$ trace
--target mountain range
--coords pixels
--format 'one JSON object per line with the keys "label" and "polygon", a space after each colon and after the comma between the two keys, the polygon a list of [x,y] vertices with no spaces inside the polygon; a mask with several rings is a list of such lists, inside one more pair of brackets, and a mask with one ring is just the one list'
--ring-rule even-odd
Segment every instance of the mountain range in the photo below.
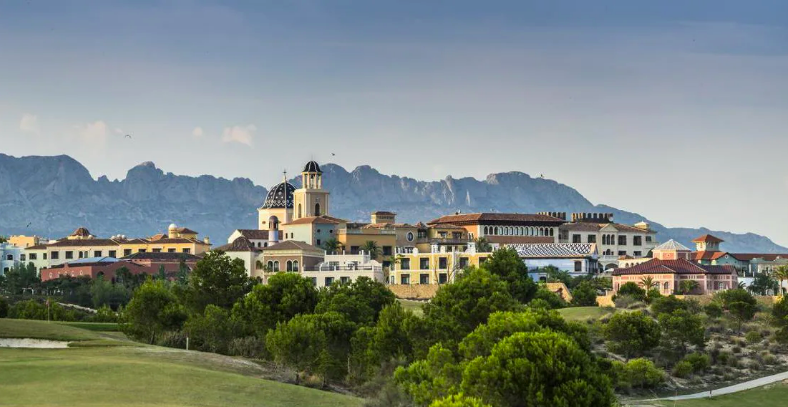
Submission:
{"label": "mountain range", "polygon": [[[223,244],[234,229],[256,227],[258,209],[268,190],[245,178],[225,179],[207,175],[195,177],[166,173],[148,161],[129,170],[124,180],[110,181],[107,177],[93,178],[87,168],[69,156],[41,156],[17,157],[0,154],[0,235],[33,234],[55,238],[63,237],[82,225],[95,235],[104,237],[118,234],[143,237],[166,231],[167,224],[174,223],[197,230],[204,236],[210,236],[215,244]],[[521,172],[495,173],[483,180],[449,177],[439,181],[421,181],[410,178],[382,174],[370,166],[360,166],[351,171],[333,163],[321,166],[324,173],[324,187],[331,192],[331,215],[351,220],[368,221],[370,212],[381,209],[396,212],[398,221],[407,222],[427,221],[440,216],[457,212],[511,212],[532,213],[544,211],[577,212],[611,212],[617,222],[631,224],[645,220],[658,232],[657,239],[664,242],[672,238],[690,247],[692,238],[709,233],[725,240],[724,249],[733,252],[764,253],[788,252],[788,248],[777,245],[766,237],[751,233],[739,234],[702,228],[667,228],[645,216],[604,205],[594,205],[573,188],[548,179],[535,178]],[[294,179],[290,181],[298,187],[300,180]]]}

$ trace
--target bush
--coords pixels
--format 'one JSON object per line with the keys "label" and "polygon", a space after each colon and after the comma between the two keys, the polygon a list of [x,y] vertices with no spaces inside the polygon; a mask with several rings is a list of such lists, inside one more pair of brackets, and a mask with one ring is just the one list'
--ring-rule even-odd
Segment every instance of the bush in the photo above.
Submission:
{"label": "bush", "polygon": [[751,360],[747,365],[748,368],[754,371],[759,371],[763,369],[763,367],[759,361],[755,360]]}
{"label": "bush", "polygon": [[735,354],[740,354],[742,352],[742,348],[741,347],[737,345],[732,348],[732,352]]}
{"label": "bush", "polygon": [[95,314],[88,318],[91,322],[95,322],[108,323],[118,322],[118,316],[108,305],[104,305],[99,308]]}
{"label": "bush", "polygon": [[692,364],[685,360],[681,361],[675,365],[672,371],[673,376],[681,378],[687,378],[692,374],[694,370]]}
{"label": "bush", "polygon": [[159,346],[182,349],[186,349],[186,334],[181,331],[168,331],[161,334],[158,339],[156,344]]}
{"label": "bush", "polygon": [[721,317],[723,313],[722,307],[718,304],[713,302],[705,306],[703,309],[706,314],[709,318],[716,319]]}
{"label": "bush", "polygon": [[683,301],[672,295],[670,296],[657,298],[652,302],[651,309],[655,316],[663,313],[670,314],[679,309],[683,310],[687,310],[687,304]]}
{"label": "bush", "polygon": [[769,365],[773,365],[777,363],[777,359],[774,355],[768,354],[762,357],[762,359],[764,364]]}
{"label": "bush", "polygon": [[629,296],[633,297],[636,301],[641,301],[645,300],[646,295],[646,291],[642,288],[635,282],[629,282],[622,285],[617,292],[617,296]]}
{"label": "bush", "polygon": [[[557,294],[550,291],[544,287],[539,287],[535,295],[534,300],[541,300],[548,305],[546,309],[558,309],[566,307],[566,302]],[[545,308],[542,304],[541,308]],[[533,303],[528,303],[531,304],[533,307]]]}
{"label": "bush", "polygon": [[720,352],[715,361],[719,363],[717,364],[727,365],[729,360],[731,359],[731,355],[729,352],[723,351],[724,352]]}
{"label": "bush", "polygon": [[640,358],[629,361],[625,366],[625,374],[633,388],[653,388],[665,381],[665,377],[664,372],[655,366],[653,362],[643,358]]}
{"label": "bush", "polygon": [[704,371],[709,368],[711,363],[711,359],[709,355],[703,354],[698,352],[687,355],[682,361],[689,363],[692,367],[692,371],[696,373]]}
{"label": "bush", "polygon": [[268,355],[265,346],[265,341],[254,336],[248,336],[250,337],[236,338],[231,341],[229,347],[229,354],[235,356],[240,356],[252,359],[263,359]]}
{"label": "bush", "polygon": [[756,331],[751,331],[746,334],[745,338],[748,343],[753,344],[760,342],[763,339],[760,333]]}
{"label": "bush", "polygon": [[626,309],[634,304],[639,303],[639,300],[634,297],[630,295],[616,295],[614,299],[614,303],[617,309]]}
{"label": "bush", "polygon": [[6,318],[8,315],[9,307],[8,303],[4,298],[0,297],[0,318]]}

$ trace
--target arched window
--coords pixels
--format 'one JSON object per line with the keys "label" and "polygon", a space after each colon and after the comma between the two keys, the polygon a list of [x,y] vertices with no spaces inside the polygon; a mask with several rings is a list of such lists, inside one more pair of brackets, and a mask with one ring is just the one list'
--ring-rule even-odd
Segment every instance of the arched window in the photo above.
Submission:
{"label": "arched window", "polygon": [[554,229],[552,228],[550,228],[550,232],[549,234],[552,238],[554,235]]}
{"label": "arched window", "polygon": [[487,226],[484,226],[483,230],[483,234],[486,235],[488,234],[488,230]]}
{"label": "arched window", "polygon": [[318,203],[315,204],[315,209],[314,216],[320,216],[320,204]]}
{"label": "arched window", "polygon": [[279,261],[274,261],[273,266],[273,271],[277,272],[280,271],[280,265]]}
{"label": "arched window", "polygon": [[663,286],[665,291],[668,291],[669,289],[669,284],[668,282],[664,282],[664,285]]}
{"label": "arched window", "polygon": [[299,270],[299,263],[296,259],[296,261],[293,261],[293,270],[294,272],[298,272]]}
{"label": "arched window", "polygon": [[293,265],[292,261],[288,260],[286,263],[286,271],[291,272],[289,271],[293,271]]}
{"label": "arched window", "polygon": [[494,233],[492,234],[497,235],[498,235],[498,227],[495,227],[494,229]]}
{"label": "arched window", "polygon": [[274,264],[273,261],[268,261],[267,263],[267,267],[269,271],[273,271]]}

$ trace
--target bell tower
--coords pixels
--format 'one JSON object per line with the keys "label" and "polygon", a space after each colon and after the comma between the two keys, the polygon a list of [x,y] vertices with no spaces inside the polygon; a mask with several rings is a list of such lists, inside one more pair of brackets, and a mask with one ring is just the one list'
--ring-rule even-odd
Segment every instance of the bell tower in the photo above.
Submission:
{"label": "bell tower", "polygon": [[301,187],[295,191],[293,196],[294,202],[293,220],[308,217],[320,216],[329,214],[329,192],[323,189],[322,180],[322,172],[317,162],[311,160],[305,166],[302,172],[302,183]]}

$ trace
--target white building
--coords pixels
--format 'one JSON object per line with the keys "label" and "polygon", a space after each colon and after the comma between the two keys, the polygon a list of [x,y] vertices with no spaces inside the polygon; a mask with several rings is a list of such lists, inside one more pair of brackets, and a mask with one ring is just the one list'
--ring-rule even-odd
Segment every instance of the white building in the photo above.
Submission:
{"label": "white building", "polygon": [[382,283],[386,282],[385,274],[381,263],[375,260],[370,259],[369,254],[361,252],[360,254],[349,254],[325,255],[324,261],[316,266],[313,270],[305,270],[300,273],[305,277],[310,278],[317,287],[323,287],[328,286],[337,281],[345,283],[354,281],[360,277],[366,277],[378,282]]}
{"label": "white building", "polygon": [[24,249],[15,246],[8,243],[0,243],[0,275],[4,275],[13,268],[18,265],[25,262],[25,258]]}
{"label": "white building", "polygon": [[508,245],[506,246],[515,249],[527,267],[532,278],[538,282],[544,276],[536,270],[551,266],[575,276],[594,274],[599,272],[597,245],[591,244],[551,243],[553,244],[526,244]]}

